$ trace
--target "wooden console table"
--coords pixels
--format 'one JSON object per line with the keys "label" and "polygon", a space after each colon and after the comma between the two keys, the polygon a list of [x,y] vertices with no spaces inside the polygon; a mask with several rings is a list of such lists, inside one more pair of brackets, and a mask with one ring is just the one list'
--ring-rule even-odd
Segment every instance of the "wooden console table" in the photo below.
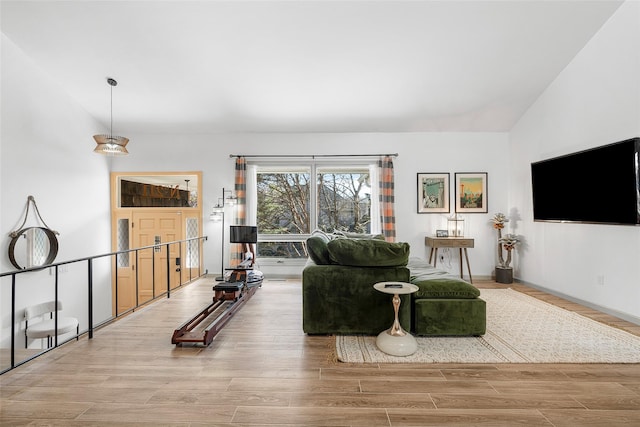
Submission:
{"label": "wooden console table", "polygon": [[433,266],[436,268],[438,256],[438,248],[459,248],[460,264],[460,275],[463,279],[463,260],[462,253],[464,249],[464,257],[466,260],[469,277],[469,281],[473,283],[468,257],[467,248],[474,248],[474,238],[454,237],[431,237],[427,236],[425,239],[425,244],[430,247],[429,259],[429,263],[431,263],[433,258]]}

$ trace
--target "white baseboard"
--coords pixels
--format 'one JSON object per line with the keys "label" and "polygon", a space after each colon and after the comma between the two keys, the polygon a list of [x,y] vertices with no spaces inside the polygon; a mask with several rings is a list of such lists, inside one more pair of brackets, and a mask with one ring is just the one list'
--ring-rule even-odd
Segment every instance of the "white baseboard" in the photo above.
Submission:
{"label": "white baseboard", "polygon": [[545,292],[550,294],[584,306],[618,318],[635,324],[640,326],[640,317],[631,315],[587,301],[579,299],[551,289],[515,278],[514,280],[525,285]]}

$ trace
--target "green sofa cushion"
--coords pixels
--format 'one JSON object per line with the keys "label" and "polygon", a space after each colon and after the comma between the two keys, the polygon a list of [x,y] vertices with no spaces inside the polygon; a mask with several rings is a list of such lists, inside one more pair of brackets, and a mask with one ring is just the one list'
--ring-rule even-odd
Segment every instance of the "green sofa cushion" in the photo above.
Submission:
{"label": "green sofa cushion", "polygon": [[480,298],[470,299],[457,299],[438,298],[434,299],[418,299],[413,301],[413,333],[421,336],[480,336],[486,334],[486,302]]}
{"label": "green sofa cushion", "polygon": [[444,298],[467,299],[472,299],[480,297],[480,291],[474,286],[462,280],[440,278],[430,280],[416,281],[412,280],[411,282],[418,286],[419,290],[412,295],[414,299],[427,298]]}
{"label": "green sofa cushion", "polygon": [[446,271],[435,268],[425,260],[420,258],[413,257],[409,260],[408,267],[411,272],[410,282],[418,286],[420,290],[412,295],[414,300],[422,298],[441,298],[472,299],[480,297],[480,291],[474,286],[461,278]]}
{"label": "green sofa cushion", "polygon": [[331,260],[329,254],[327,242],[326,240],[319,236],[312,236],[307,239],[307,249],[309,256],[315,264],[320,265],[324,265],[331,264]]}
{"label": "green sofa cushion", "polygon": [[393,243],[375,239],[336,239],[330,241],[327,245],[331,261],[336,264],[347,266],[366,267],[394,267],[407,265],[409,255],[410,247],[408,243]]}

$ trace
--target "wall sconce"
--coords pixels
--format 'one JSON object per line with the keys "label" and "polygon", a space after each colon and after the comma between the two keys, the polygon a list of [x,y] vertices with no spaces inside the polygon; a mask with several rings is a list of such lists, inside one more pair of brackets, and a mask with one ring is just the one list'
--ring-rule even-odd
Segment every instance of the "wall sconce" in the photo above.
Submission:
{"label": "wall sconce", "polygon": [[464,237],[464,219],[456,213],[454,215],[448,218],[448,237]]}

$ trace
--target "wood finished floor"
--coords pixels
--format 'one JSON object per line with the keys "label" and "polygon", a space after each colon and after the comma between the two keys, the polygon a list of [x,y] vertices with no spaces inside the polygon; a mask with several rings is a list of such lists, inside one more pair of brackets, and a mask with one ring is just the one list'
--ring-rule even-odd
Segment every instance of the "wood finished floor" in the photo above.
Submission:
{"label": "wood finished floor", "polygon": [[[208,347],[171,345],[172,331],[212,300],[211,279],[203,279],[97,332],[92,340],[73,342],[0,376],[0,426],[375,426],[640,426],[640,364],[495,364],[352,365],[335,362],[332,356],[334,337],[304,335],[301,329],[301,293],[299,281],[266,281]],[[640,335],[640,327],[514,283],[509,286],[555,304]],[[507,286],[487,281],[475,283],[480,288]]]}

